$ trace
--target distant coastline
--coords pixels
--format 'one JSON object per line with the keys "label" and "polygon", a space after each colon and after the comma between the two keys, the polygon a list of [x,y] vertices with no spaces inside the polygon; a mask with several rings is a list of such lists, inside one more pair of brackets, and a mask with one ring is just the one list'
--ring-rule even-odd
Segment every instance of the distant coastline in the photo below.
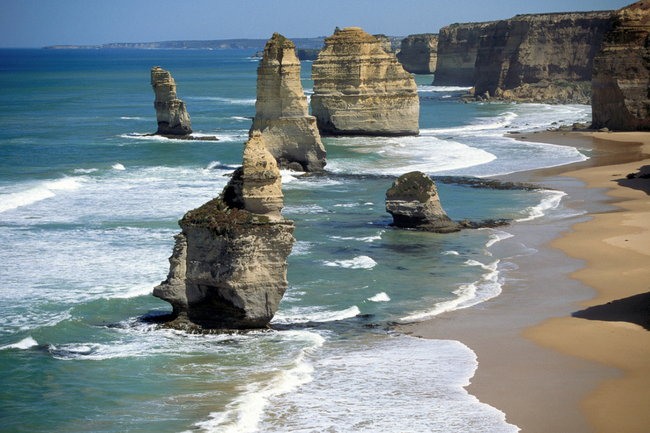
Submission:
{"label": "distant coastline", "polygon": [[[110,43],[98,45],[54,45],[42,47],[45,49],[248,49],[263,50],[268,39],[222,39],[220,40],[200,40],[178,41],[151,42],[137,43]],[[316,49],[323,48],[325,36],[312,38],[292,38],[297,48]]]}

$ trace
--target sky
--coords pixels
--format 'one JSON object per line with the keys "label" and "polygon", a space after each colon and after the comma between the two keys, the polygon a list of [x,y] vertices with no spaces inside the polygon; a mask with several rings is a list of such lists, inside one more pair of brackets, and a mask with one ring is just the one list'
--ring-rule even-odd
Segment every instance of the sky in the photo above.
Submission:
{"label": "sky", "polygon": [[0,0],[0,48],[41,47],[51,45],[95,45],[114,42],[153,42],[179,40],[206,40],[244,38],[253,39],[268,39],[276,31],[289,38],[325,36],[331,35],[336,27],[357,26],[371,34],[384,34],[390,36],[403,36],[420,33],[437,33],[441,27],[454,23],[490,21],[509,18],[517,14],[618,9],[634,2],[629,0],[346,0],[105,0]]}

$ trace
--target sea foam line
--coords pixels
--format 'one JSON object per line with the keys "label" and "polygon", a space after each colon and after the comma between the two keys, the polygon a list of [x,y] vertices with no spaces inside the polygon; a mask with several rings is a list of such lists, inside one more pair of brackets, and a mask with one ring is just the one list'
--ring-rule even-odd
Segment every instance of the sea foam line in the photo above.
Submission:
{"label": "sea foam line", "polygon": [[44,182],[39,185],[23,191],[0,195],[0,212],[4,212],[10,210],[23,206],[29,205],[42,200],[56,196],[58,191],[72,191],[81,188],[82,184],[79,178],[73,178],[65,177],[58,180]]}
{"label": "sea foam line", "polygon": [[528,214],[528,216],[515,220],[515,222],[521,222],[533,220],[542,217],[550,210],[557,209],[563,197],[567,195],[564,191],[540,191],[543,197],[539,205],[529,207],[525,210]]}

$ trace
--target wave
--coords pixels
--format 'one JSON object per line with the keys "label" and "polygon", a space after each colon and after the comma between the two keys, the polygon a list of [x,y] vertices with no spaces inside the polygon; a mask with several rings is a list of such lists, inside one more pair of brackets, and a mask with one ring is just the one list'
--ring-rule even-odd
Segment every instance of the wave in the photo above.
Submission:
{"label": "wave", "polygon": [[381,240],[381,235],[386,231],[382,230],[375,236],[359,237],[349,237],[335,236],[331,236],[330,239],[336,240],[349,241],[349,240],[365,242],[371,243],[377,240]]}
{"label": "wave", "polygon": [[539,192],[544,195],[539,205],[528,207],[525,211],[528,215],[525,217],[514,220],[517,222],[521,222],[530,221],[542,217],[550,210],[556,209],[560,204],[563,197],[567,195],[564,191],[541,191]]}
{"label": "wave", "polygon": [[349,260],[337,260],[332,262],[328,261],[323,261],[324,266],[339,267],[353,269],[370,269],[374,268],[377,264],[373,259],[367,256],[363,255]]}
{"label": "wave", "polygon": [[458,296],[454,299],[440,302],[435,304],[433,308],[429,310],[412,314],[400,319],[402,321],[410,321],[427,319],[446,312],[470,307],[500,295],[502,286],[499,282],[499,273],[498,268],[499,260],[487,265],[474,260],[466,260],[465,266],[479,266],[487,271],[480,279],[472,283],[462,285],[451,293]]}
{"label": "wave", "polygon": [[449,92],[465,92],[469,91],[472,87],[450,86],[446,86],[424,85],[417,86],[417,91],[423,93],[432,92],[436,93]]}
{"label": "wave", "polygon": [[382,292],[378,294],[367,299],[374,302],[388,302],[391,300],[389,296],[384,292]]}
{"label": "wave", "polygon": [[510,234],[510,233],[498,230],[490,229],[490,240],[489,240],[486,245],[486,249],[497,243],[503,240],[513,237],[514,235]]}
{"label": "wave", "polygon": [[46,181],[37,186],[28,189],[24,191],[0,195],[0,212],[4,212],[10,210],[56,196],[56,192],[61,191],[72,191],[81,188],[83,182],[78,178],[74,178],[66,177],[58,180]]}
{"label": "wave", "polygon": [[146,120],[148,121],[152,119],[150,119],[141,117],[131,117],[123,116],[119,118],[123,120],[137,120],[141,121]]}
{"label": "wave", "polygon": [[114,170],[117,170],[122,171],[126,170],[124,166],[122,164],[118,163],[115,164],[111,166]]}
{"label": "wave", "polygon": [[13,349],[17,349],[24,350],[38,345],[37,341],[35,340],[30,336],[26,338],[25,338],[19,342],[14,344],[4,345],[6,346],[0,346],[0,350]]}
{"label": "wave", "polygon": [[328,322],[339,321],[355,317],[361,313],[357,306],[353,306],[344,310],[334,311],[324,310],[318,307],[295,307],[287,311],[279,310],[270,323],[286,324],[316,322]]}
{"label": "wave", "polygon": [[204,96],[200,97],[192,97],[187,99],[204,100],[208,100],[226,103],[236,105],[255,105],[257,99],[243,99],[219,97],[213,97]]}
{"label": "wave", "polygon": [[444,255],[454,255],[458,256],[460,254],[456,251],[450,250],[449,251],[445,251],[440,254]]}
{"label": "wave", "polygon": [[494,117],[478,118],[475,123],[459,127],[445,128],[430,128],[421,130],[420,133],[440,135],[443,134],[460,134],[458,135],[474,133],[480,131],[501,129],[512,124],[512,123],[518,116],[518,114],[511,112],[505,112],[498,116]]}

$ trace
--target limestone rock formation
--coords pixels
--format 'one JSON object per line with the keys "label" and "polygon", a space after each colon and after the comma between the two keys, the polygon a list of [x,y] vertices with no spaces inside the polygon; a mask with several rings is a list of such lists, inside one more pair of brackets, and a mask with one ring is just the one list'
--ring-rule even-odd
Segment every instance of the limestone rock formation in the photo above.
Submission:
{"label": "limestone rock formation", "polygon": [[600,50],[594,62],[592,82],[592,127],[596,129],[606,127],[612,130],[650,130],[650,1],[640,1],[614,12],[611,29],[606,34]]}
{"label": "limestone rock formation", "polygon": [[438,34],[418,34],[410,35],[401,41],[401,48],[397,56],[404,69],[408,72],[416,74],[432,74],[436,72],[438,38]]}
{"label": "limestone rock formation", "polygon": [[403,175],[394,181],[393,185],[386,193],[386,211],[392,215],[394,221],[392,225],[404,228],[412,228],[441,233],[460,231],[461,226],[449,218],[442,208],[434,181],[427,175],[417,170]]}
{"label": "limestone rock formation", "polygon": [[268,150],[276,159],[281,168],[294,168],[306,171],[322,171],[326,163],[326,153],[319,134],[315,117],[309,115],[309,106],[301,84],[300,72],[301,65],[295,54],[295,44],[276,32],[266,44],[263,57],[258,68],[256,112],[251,131],[261,131]]}
{"label": "limestone rock formation", "polygon": [[589,103],[589,83],[591,79],[594,58],[599,49],[603,37],[610,25],[610,11],[518,15],[511,19],[493,22],[482,29],[476,61],[476,73],[475,94],[492,98],[532,102]]}
{"label": "limestone rock formation", "polygon": [[282,207],[281,178],[273,157],[265,150],[262,135],[255,131],[246,144],[243,167],[238,169],[220,196],[185,214],[179,222],[182,232],[175,237],[176,243],[170,261],[170,271],[166,280],[154,288],[153,295],[173,304],[172,319],[167,326],[183,329],[244,329],[265,327],[273,317],[287,287],[286,273],[287,269],[286,259],[291,252],[293,244],[293,223],[282,218],[279,211]]}
{"label": "limestone rock formation", "polygon": [[392,136],[415,135],[419,134],[419,101],[414,77],[404,70],[394,55],[385,53],[376,38],[355,27],[348,27],[325,39],[325,46],[312,66],[312,77],[314,81],[314,93],[311,99],[312,114],[316,117],[321,134],[336,135],[369,135]]}
{"label": "limestone rock formation", "polygon": [[484,22],[482,23],[472,23],[454,24],[441,28],[438,35],[437,56],[436,70],[433,84],[437,86],[474,86],[476,78],[476,70],[475,65],[478,52],[479,42],[485,28],[493,22]]}
{"label": "limestone rock formation", "polygon": [[156,134],[163,135],[188,135],[192,133],[190,118],[186,110],[185,103],[176,97],[176,83],[168,71],[163,70],[158,66],[154,66],[151,71],[151,82],[155,95],[155,99],[154,106],[156,111],[158,126]]}
{"label": "limestone rock formation", "polygon": [[371,36],[375,37],[380,44],[385,53],[391,54],[394,54],[392,47],[392,43],[391,39],[387,36],[383,34],[377,34]]}

